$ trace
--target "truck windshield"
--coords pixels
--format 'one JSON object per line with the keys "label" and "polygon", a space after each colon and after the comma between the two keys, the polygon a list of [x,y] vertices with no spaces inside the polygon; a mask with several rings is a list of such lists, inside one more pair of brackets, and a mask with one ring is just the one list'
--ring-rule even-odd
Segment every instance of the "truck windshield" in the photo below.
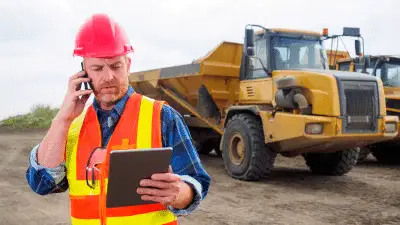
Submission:
{"label": "truck windshield", "polygon": [[[374,75],[375,76],[381,79],[384,86],[395,87],[400,87],[400,62],[398,63],[384,62],[386,63],[380,63],[380,64],[377,68]],[[361,64],[356,66],[356,72],[362,72],[362,66]],[[371,67],[366,69],[366,73],[372,74],[373,70],[373,67]]]}
{"label": "truck windshield", "polygon": [[400,66],[399,64],[385,63],[385,65],[381,68],[384,68],[386,71],[385,75],[387,76],[383,77],[381,74],[382,77],[381,78],[384,85],[385,86],[396,87],[400,87]]}
{"label": "truck windshield", "polygon": [[327,57],[326,52],[320,40],[313,40],[297,38],[283,37],[272,37],[272,55],[275,60],[275,69],[280,70],[284,70],[301,68],[322,69],[327,69]]}

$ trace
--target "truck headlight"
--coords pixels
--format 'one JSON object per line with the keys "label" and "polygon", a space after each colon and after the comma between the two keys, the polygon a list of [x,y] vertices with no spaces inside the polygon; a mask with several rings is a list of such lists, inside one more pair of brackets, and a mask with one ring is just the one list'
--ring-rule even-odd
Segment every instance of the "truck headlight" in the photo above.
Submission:
{"label": "truck headlight", "polygon": [[322,134],[323,130],[323,124],[319,123],[311,123],[306,125],[305,130],[306,134]]}
{"label": "truck headlight", "polygon": [[397,123],[389,122],[387,123],[385,123],[385,132],[389,133],[393,133],[397,131]]}

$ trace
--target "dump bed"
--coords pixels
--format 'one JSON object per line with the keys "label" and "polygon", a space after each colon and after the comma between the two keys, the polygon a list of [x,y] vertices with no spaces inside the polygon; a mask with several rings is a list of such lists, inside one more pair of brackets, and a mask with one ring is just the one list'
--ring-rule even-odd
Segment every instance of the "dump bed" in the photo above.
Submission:
{"label": "dump bed", "polygon": [[[153,70],[134,72],[130,74],[129,82],[137,92],[152,98],[157,99],[166,100],[170,105],[183,114],[192,115],[199,113],[204,117],[213,119],[214,126],[218,124],[218,116],[222,110],[239,98],[239,83],[240,67],[242,55],[242,44],[230,42],[222,42],[205,56],[196,60],[189,64],[170,67],[161,68]],[[210,101],[210,95],[212,100]],[[209,124],[207,125],[213,127]]]}
{"label": "dump bed", "polygon": [[329,65],[331,68],[335,68],[338,61],[346,59],[350,59],[350,56],[348,52],[346,51],[337,51],[327,50],[328,61]]}

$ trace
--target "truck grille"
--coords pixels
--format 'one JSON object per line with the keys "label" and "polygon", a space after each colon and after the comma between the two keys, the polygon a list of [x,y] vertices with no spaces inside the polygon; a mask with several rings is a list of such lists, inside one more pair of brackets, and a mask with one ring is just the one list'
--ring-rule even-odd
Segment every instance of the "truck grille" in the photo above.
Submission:
{"label": "truck grille", "polygon": [[377,126],[379,110],[379,103],[377,86],[376,82],[358,81],[340,81],[341,103],[341,114],[343,118],[343,133],[356,133],[377,132]]}

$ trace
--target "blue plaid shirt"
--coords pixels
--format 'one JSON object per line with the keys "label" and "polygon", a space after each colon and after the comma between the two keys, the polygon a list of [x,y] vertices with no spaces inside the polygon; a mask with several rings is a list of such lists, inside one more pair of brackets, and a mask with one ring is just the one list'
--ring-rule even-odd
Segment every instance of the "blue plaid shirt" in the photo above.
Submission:
{"label": "blue plaid shirt", "polygon": [[[189,131],[181,115],[168,105],[164,105],[162,109],[162,141],[164,147],[172,147],[173,149],[171,164],[174,173],[180,175],[183,181],[189,184],[195,192],[195,196],[193,202],[185,209],[176,209],[169,207],[170,210],[177,215],[184,215],[189,214],[195,210],[208,193],[210,182],[210,177],[205,170],[202,165],[195,147],[193,145]],[[30,164],[26,173],[26,179],[31,189],[38,194],[43,195],[63,192],[68,189],[68,184],[65,167],[65,162],[55,168],[45,168],[37,163],[36,154],[39,144],[32,149],[30,156]],[[115,106],[111,111],[105,111],[101,109],[98,102],[94,100],[93,105],[97,113],[101,127],[102,133],[102,146],[106,146],[114,130],[115,126],[123,112],[127,101],[134,91],[130,85],[127,92],[124,96]],[[111,127],[108,126],[111,121]],[[111,120],[109,123],[109,116]]]}

